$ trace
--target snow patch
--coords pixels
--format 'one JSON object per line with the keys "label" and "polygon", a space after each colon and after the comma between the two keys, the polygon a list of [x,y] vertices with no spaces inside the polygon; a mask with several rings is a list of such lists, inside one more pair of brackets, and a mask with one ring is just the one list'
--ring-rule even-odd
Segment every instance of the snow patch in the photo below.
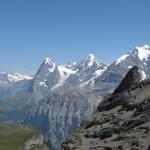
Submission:
{"label": "snow patch", "polygon": [[48,87],[44,81],[39,83],[41,86]]}
{"label": "snow patch", "polygon": [[134,66],[129,65],[128,68],[130,69]]}
{"label": "snow patch", "polygon": [[77,72],[75,70],[71,70],[71,69],[64,67],[66,66],[61,65],[57,67],[59,68],[58,69],[60,74],[60,78],[57,84],[51,88],[51,91],[59,87],[63,86],[63,85],[66,80],[71,74],[75,74]]}
{"label": "snow patch", "polygon": [[101,76],[103,72],[108,68],[106,67],[103,69],[96,70],[93,74],[93,77],[87,81],[85,81],[85,82],[80,84],[79,86],[82,87],[86,85],[94,86],[96,78]]}
{"label": "snow patch", "polygon": [[88,62],[88,66],[92,66],[95,59],[95,56],[94,55],[90,53],[87,57],[86,60],[90,61]]}
{"label": "snow patch", "polygon": [[52,66],[48,68],[48,72],[52,73],[53,72],[54,72],[56,68],[56,64],[53,64]]}
{"label": "snow patch", "polygon": [[33,78],[25,75],[22,75],[18,73],[14,73],[16,74],[7,74],[8,80],[12,82],[15,82],[23,80],[29,80]]}
{"label": "snow patch", "polygon": [[45,64],[53,64],[53,62],[48,56],[45,60]]}
{"label": "snow patch", "polygon": [[100,69],[96,71],[95,71],[94,75],[98,76],[97,77],[102,75],[102,74],[107,68],[106,66],[104,69]]}
{"label": "snow patch", "polygon": [[120,63],[124,60],[130,55],[128,54],[124,54],[126,55],[123,55],[117,59],[115,65],[119,64]]}
{"label": "snow patch", "polygon": [[142,75],[142,80],[145,80],[146,78],[146,74],[143,70],[141,71]]}
{"label": "snow patch", "polygon": [[150,55],[150,47],[147,45],[143,46],[145,47],[136,47],[135,49],[140,60],[143,61],[143,60],[147,61],[147,60]]}

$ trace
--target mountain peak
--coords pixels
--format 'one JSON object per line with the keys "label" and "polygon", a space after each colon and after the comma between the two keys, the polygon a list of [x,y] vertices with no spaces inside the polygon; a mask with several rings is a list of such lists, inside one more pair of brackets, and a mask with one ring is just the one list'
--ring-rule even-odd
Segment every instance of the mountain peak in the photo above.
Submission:
{"label": "mountain peak", "polygon": [[142,47],[136,47],[133,53],[133,54],[138,55],[138,56],[141,61],[146,60],[147,60],[147,59],[150,55],[150,46],[149,45],[145,45]]}
{"label": "mountain peak", "polygon": [[51,59],[48,57],[47,57],[44,62],[46,64],[52,64],[55,63],[51,60],[53,59]]}
{"label": "mountain peak", "polygon": [[150,52],[150,45],[145,44],[144,46],[139,47],[135,47],[135,49],[138,49],[136,50],[142,49],[144,51],[145,50],[149,50]]}
{"label": "mountain peak", "polygon": [[86,58],[89,59],[93,60],[94,58],[95,60],[95,56],[91,53],[89,53]]}
{"label": "mountain peak", "polygon": [[36,75],[41,76],[41,75],[44,76],[48,76],[48,74],[54,72],[56,68],[56,65],[48,56],[43,62],[40,67],[35,76],[38,76]]}
{"label": "mountain peak", "polygon": [[56,65],[53,61],[53,60],[48,57],[47,57],[42,64],[40,68],[43,68],[44,70],[48,70],[48,72],[54,72],[56,68]]}
{"label": "mountain peak", "polygon": [[145,49],[149,49],[150,51],[150,45],[145,44],[144,47]]}
{"label": "mountain peak", "polygon": [[98,59],[91,53],[90,52],[82,62],[82,66],[84,67],[87,66],[91,67],[93,64],[100,65],[100,63]]}

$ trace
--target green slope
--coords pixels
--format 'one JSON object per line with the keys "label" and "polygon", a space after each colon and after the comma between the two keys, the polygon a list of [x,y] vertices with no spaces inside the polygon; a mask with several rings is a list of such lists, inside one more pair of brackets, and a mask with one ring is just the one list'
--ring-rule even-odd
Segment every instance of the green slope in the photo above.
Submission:
{"label": "green slope", "polygon": [[33,135],[37,135],[41,134],[40,132],[34,129],[23,125],[19,125],[10,123],[0,123],[0,150],[23,150],[23,147],[26,141],[32,137]]}

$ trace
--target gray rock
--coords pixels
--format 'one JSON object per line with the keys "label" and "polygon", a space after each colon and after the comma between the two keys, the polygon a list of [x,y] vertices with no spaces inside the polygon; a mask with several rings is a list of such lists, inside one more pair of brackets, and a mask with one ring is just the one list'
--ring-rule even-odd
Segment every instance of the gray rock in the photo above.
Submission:
{"label": "gray rock", "polygon": [[[131,78],[135,80],[127,80],[131,82],[127,84],[127,86],[121,83],[121,92],[119,90],[105,98],[102,103],[99,104],[97,111],[90,116],[84,121],[82,123],[80,127],[74,133],[70,135],[62,145],[61,149],[64,150],[110,150],[150,150],[149,142],[150,144],[150,94],[149,89],[150,91],[150,85],[149,81],[143,81],[143,86],[134,88],[129,92],[126,91],[128,86],[128,88],[134,87],[132,85],[139,83],[140,78],[137,72],[137,67],[130,70],[126,77],[121,81],[126,83],[126,79]],[[135,72],[134,77],[131,73]],[[70,143],[70,139],[72,139],[71,141]],[[80,138],[80,143],[79,141]]]}

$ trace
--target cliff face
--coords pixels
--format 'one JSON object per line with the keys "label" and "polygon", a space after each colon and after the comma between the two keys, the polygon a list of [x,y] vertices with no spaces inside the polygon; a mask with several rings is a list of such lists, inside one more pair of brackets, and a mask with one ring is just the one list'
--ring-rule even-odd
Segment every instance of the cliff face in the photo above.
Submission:
{"label": "cliff face", "polygon": [[116,90],[111,94],[105,97],[98,107],[96,112],[92,114],[89,118],[86,119],[76,131],[76,132],[70,135],[62,145],[62,150],[150,150],[150,91],[150,80],[145,80],[140,83],[140,77],[136,67],[133,67],[129,72],[122,81]]}

